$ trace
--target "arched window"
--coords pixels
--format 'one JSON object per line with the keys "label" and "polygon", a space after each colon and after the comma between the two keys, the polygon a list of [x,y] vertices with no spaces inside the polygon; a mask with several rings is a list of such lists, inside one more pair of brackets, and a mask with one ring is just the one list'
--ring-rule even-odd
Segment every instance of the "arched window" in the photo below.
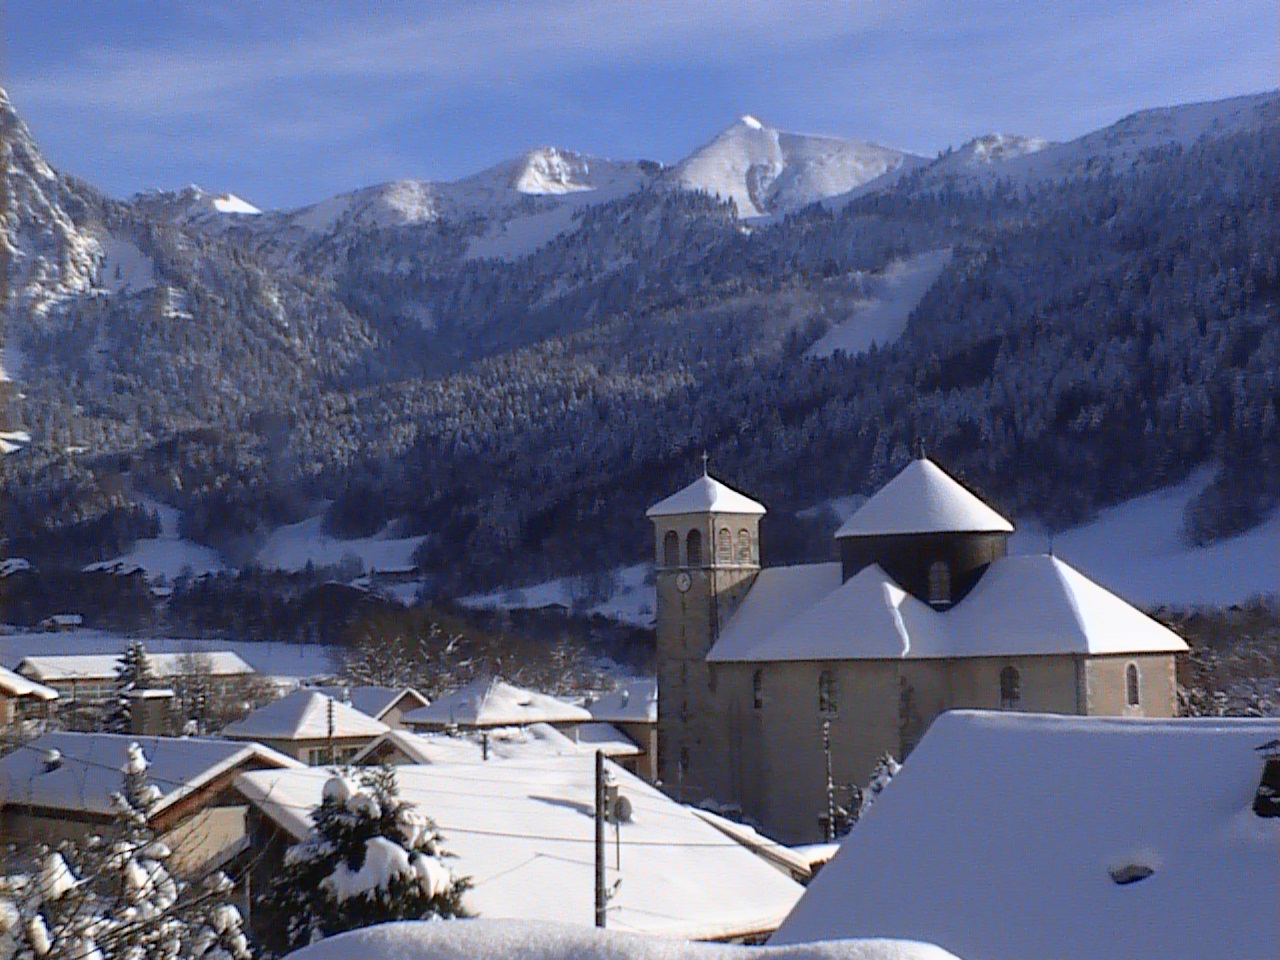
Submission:
{"label": "arched window", "polygon": [[702,539],[700,531],[696,530],[690,530],[687,536],[686,543],[686,565],[692,567],[701,566],[703,561],[702,546]]}
{"label": "arched window", "polygon": [[839,704],[839,694],[838,687],[834,673],[829,670],[825,670],[820,673],[818,681],[818,705],[820,713],[831,714],[838,712]]}
{"label": "arched window", "polygon": [[762,669],[756,669],[752,676],[752,691],[753,705],[755,709],[761,709],[764,704],[764,678]]}
{"label": "arched window", "polygon": [[679,536],[677,532],[673,531],[668,531],[663,538],[663,566],[670,568],[679,566]]}
{"label": "arched window", "polygon": [[1141,680],[1138,666],[1134,663],[1128,663],[1125,671],[1126,685],[1126,698],[1128,706],[1135,707],[1140,706],[1141,698]]}
{"label": "arched window", "polygon": [[753,562],[752,537],[750,530],[743,528],[738,531],[736,549],[736,559],[739,564],[749,564]]}
{"label": "arched window", "polygon": [[718,563],[727,564],[733,562],[732,536],[729,528],[721,528],[717,534],[716,558]]}
{"label": "arched window", "polygon": [[928,582],[929,602],[933,605],[946,605],[951,603],[952,597],[951,574],[949,565],[945,561],[939,560],[930,565],[928,573]]}
{"label": "arched window", "polygon": [[1002,709],[1017,709],[1021,703],[1021,682],[1019,670],[1012,666],[1007,666],[1000,672],[1000,705]]}

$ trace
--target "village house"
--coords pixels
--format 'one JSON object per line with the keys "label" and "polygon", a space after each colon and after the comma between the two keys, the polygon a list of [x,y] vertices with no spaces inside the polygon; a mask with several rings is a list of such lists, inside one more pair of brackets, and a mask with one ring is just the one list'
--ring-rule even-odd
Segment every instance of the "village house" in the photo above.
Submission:
{"label": "village house", "polygon": [[449,763],[531,758],[541,756],[577,756],[598,751],[631,772],[643,752],[632,740],[611,725],[602,723],[580,724],[567,735],[544,722],[525,725],[421,734],[394,729],[378,738],[352,759],[353,765]]}
{"label": "village house", "polygon": [[233,740],[245,740],[260,743],[309,765],[325,765],[347,763],[377,738],[391,730],[389,725],[315,689],[300,689],[257,709],[244,718],[225,727],[220,735]]}
{"label": "village house", "polygon": [[0,666],[0,732],[24,719],[46,719],[59,694],[51,688],[31,680]]}
{"label": "village house", "polygon": [[111,834],[119,811],[112,797],[121,791],[128,746],[138,743],[150,763],[147,775],[160,794],[151,814],[151,827],[173,851],[173,863],[183,871],[197,871],[221,865],[245,848],[247,805],[231,787],[236,776],[250,771],[300,766],[296,761],[259,745],[212,739],[151,737],[94,733],[51,732],[20,746],[0,759],[0,835],[5,842],[54,844],[63,839],[83,841],[93,835]]}
{"label": "village house", "polygon": [[[120,654],[78,654],[74,655],[34,655],[25,657],[16,667],[17,673],[55,689],[66,704],[99,705],[115,697]],[[160,685],[169,686],[183,678],[199,673],[207,680],[209,696],[221,698],[242,696],[247,684],[259,676],[252,666],[236,653],[228,651],[194,651],[189,653],[147,653],[147,660],[150,671]]]}
{"label": "village house", "polygon": [[936,720],[912,756],[814,880],[770,945],[874,936],[927,941],[968,959],[1011,960],[1039,957],[1072,960],[1123,957],[1127,960],[1249,960],[1276,956],[1280,938],[1280,808],[1266,803],[1268,777],[1280,775],[1273,752],[1280,747],[1280,719],[1143,719],[955,711]]}
{"label": "village house", "polygon": [[403,718],[405,713],[431,705],[429,699],[410,687],[362,686],[343,686],[331,685],[312,688],[341,701],[395,729],[404,729]]}
{"label": "village house", "polygon": [[490,728],[546,723],[563,730],[578,724],[592,722],[593,716],[585,709],[548,695],[517,687],[497,678],[489,677],[478,679],[422,708],[407,713],[402,718],[405,725],[416,733],[461,729],[479,730]]}
{"label": "village house", "polygon": [[640,751],[633,761],[626,764],[631,771],[653,783],[659,778],[657,738],[658,716],[658,687],[656,679],[646,678],[626,682],[613,691],[587,703],[586,708],[596,721],[615,727],[638,746]]}
{"label": "village house", "polygon": [[1093,715],[1168,717],[1176,714],[1175,656],[1187,649],[1181,638],[1053,556],[1008,556],[1010,523],[928,459],[919,458],[862,505],[836,533],[840,562],[761,569],[759,531],[765,507],[707,475],[650,508],[656,551],[659,770],[665,786],[680,798],[709,799],[735,807],[787,842],[808,843],[831,833],[839,800],[846,802],[852,785],[866,784],[880,755],[906,756],[940,713],[962,707]]}
{"label": "village house", "polygon": [[[396,770],[399,795],[437,823],[452,858],[449,869],[475,883],[463,898],[468,909],[483,918],[549,921],[586,926],[594,925],[594,846],[595,760],[589,753],[487,762],[456,762],[398,766]],[[610,929],[694,940],[756,939],[774,930],[804,891],[782,863],[766,860],[646,783],[613,764],[605,764],[629,813],[607,829],[606,886],[611,892],[606,923]],[[238,779],[237,788],[255,807],[253,847],[262,855],[251,886],[261,890],[291,844],[305,838],[330,770],[312,769],[250,773]],[[271,920],[254,916],[254,924]]]}

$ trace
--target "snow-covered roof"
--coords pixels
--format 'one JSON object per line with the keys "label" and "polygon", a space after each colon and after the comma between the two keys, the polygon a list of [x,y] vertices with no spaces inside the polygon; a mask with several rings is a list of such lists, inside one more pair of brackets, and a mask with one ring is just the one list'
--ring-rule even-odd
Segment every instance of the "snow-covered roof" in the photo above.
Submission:
{"label": "snow-covered roof", "polygon": [[[543,722],[524,726],[484,728],[489,760],[531,760],[540,757],[574,756],[600,748],[609,756],[639,754],[641,750],[612,725],[587,723],[575,728],[575,734],[585,728],[591,728],[585,738],[575,739]],[[424,764],[473,763],[484,760],[486,748],[480,732],[463,730],[455,734],[435,733],[418,734],[394,729],[367,745],[353,760],[354,765],[363,765],[379,755],[383,746],[391,745],[411,762]],[[617,751],[610,751],[611,744]]]}
{"label": "snow-covered roof", "polygon": [[846,537],[947,532],[1013,532],[1012,524],[989,507],[930,460],[923,458],[914,460],[893,479],[863,504],[835,533],[837,539]]}
{"label": "snow-covered roof", "polygon": [[298,762],[262,745],[214,739],[174,738],[96,733],[50,732],[0,758],[0,806],[26,806],[94,814],[112,814],[116,809],[111,797],[122,789],[122,770],[130,744],[138,742],[150,763],[148,774],[151,782],[162,794],[154,812],[160,812],[224,772],[252,760],[279,768],[298,767]]}
{"label": "snow-covered roof", "polygon": [[425,707],[406,713],[402,719],[407,725],[453,725],[477,727],[523,725],[537,722],[558,723],[589,721],[594,718],[587,710],[551,696],[520,688],[495,678],[481,678]]}
{"label": "snow-covered roof", "polygon": [[572,742],[582,751],[593,752],[599,750],[609,757],[637,756],[645,753],[633,740],[611,723],[603,722],[590,722],[577,725],[573,730]]}
{"label": "snow-covered roof", "polygon": [[320,740],[329,738],[332,719],[332,736],[336,738],[375,737],[391,729],[384,723],[314,689],[301,689],[257,709],[241,720],[231,724],[221,732],[232,739]]}
{"label": "snow-covered roof", "polygon": [[[594,757],[582,755],[496,763],[403,765],[396,768],[400,795],[438,823],[447,849],[458,856],[449,867],[475,883],[463,902],[481,917],[561,921],[589,926],[593,923]],[[610,904],[608,924],[613,929],[696,939],[710,939],[770,930],[786,915],[803,890],[798,884],[640,779],[611,764],[608,768],[633,807],[633,818],[618,828],[617,845],[610,827],[607,885],[623,880]],[[257,772],[237,778],[238,789],[275,822],[296,837],[303,837],[330,771],[315,769]]]}
{"label": "snow-covered roof", "polygon": [[[37,655],[25,657],[16,669],[25,676],[44,682],[61,682],[110,679],[116,677],[121,654],[82,654],[78,655]],[[147,658],[152,674],[159,678],[179,676],[190,670],[193,660],[214,676],[253,675],[255,669],[237,654],[229,651],[199,652],[191,653],[148,653]]]}
{"label": "snow-covered roof", "polygon": [[714,662],[929,658],[1071,654],[1103,655],[1186,651],[1186,644],[1179,636],[1053,556],[1007,556],[992,563],[974,589],[955,607],[939,612],[905,592],[879,565],[870,565],[841,585],[838,564],[765,569],[707,657]]}
{"label": "snow-covered roof", "polygon": [[[772,942],[784,944],[871,935],[922,938],[967,957],[1002,960],[1042,957],[1077,960],[1124,956],[1128,960],[1234,960],[1275,955],[1280,933],[1280,819],[1260,819],[1250,810],[1264,762],[1255,748],[1280,733],[1280,719],[1120,719],[957,711],[940,716],[878,801],[814,881]],[[1149,878],[1121,885],[1125,867],[1148,868]]]}
{"label": "snow-covered roof", "polygon": [[58,693],[52,689],[0,666],[0,694],[12,698],[33,698],[46,701],[58,699]]}
{"label": "snow-covered roof", "polygon": [[0,561],[0,579],[19,572],[28,571],[32,569],[31,563],[23,558],[14,557],[16,558],[6,558]]}
{"label": "snow-covered roof", "polygon": [[747,515],[762,515],[766,513],[765,507],[708,475],[704,475],[679,491],[651,506],[645,513],[648,518],[698,513],[713,513]]}
{"label": "snow-covered roof", "polygon": [[342,701],[345,696],[352,707],[374,718],[379,720],[403,697],[407,694],[411,701],[415,701],[417,708],[430,705],[430,700],[410,687],[362,686],[351,686],[330,685],[311,688]]}
{"label": "snow-covered roof", "polygon": [[656,723],[658,718],[658,687],[656,678],[647,678],[625,682],[613,691],[587,704],[587,709],[595,719],[612,723]]}
{"label": "snow-covered roof", "polygon": [[791,947],[751,946],[696,943],[562,923],[479,918],[460,922],[405,921],[365,927],[327,938],[288,955],[288,960],[410,960],[459,960],[482,957],[488,960],[958,960],[952,954],[930,944],[877,939],[844,941]]}

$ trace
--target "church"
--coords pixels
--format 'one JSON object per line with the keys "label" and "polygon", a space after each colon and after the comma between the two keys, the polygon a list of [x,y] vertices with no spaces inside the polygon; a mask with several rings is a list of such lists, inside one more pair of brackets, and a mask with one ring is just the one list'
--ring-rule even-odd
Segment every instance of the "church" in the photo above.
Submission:
{"label": "church", "polygon": [[691,803],[707,799],[734,806],[784,843],[822,840],[830,818],[828,774],[835,785],[866,785],[881,754],[906,758],[936,716],[949,709],[973,708],[1098,716],[1172,717],[1176,712],[1175,657],[1188,648],[1177,635],[1052,555],[1008,555],[1013,525],[929,459],[916,459],[854,513],[835,535],[840,562],[761,568],[759,527],[765,507],[706,474],[646,511],[655,528],[660,775],[668,792]]}

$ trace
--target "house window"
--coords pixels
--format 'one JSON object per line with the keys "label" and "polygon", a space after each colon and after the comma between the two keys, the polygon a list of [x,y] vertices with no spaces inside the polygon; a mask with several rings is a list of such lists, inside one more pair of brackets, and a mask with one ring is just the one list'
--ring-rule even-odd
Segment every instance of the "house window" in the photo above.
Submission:
{"label": "house window", "polygon": [[1021,680],[1019,671],[1014,666],[1006,666],[1000,673],[1000,705],[1002,709],[1018,709],[1021,704]]}
{"label": "house window", "polygon": [[677,532],[673,531],[668,531],[665,535],[663,541],[663,563],[664,567],[679,567],[679,536]]}
{"label": "house window", "polygon": [[949,605],[952,600],[951,571],[949,566],[945,561],[939,560],[931,564],[928,573],[928,580],[929,602],[933,605]]}
{"label": "house window", "polygon": [[1141,680],[1138,666],[1134,663],[1128,663],[1125,671],[1126,685],[1126,702],[1131,707],[1140,706]]}
{"label": "house window", "polygon": [[762,669],[756,669],[752,676],[752,691],[753,705],[755,709],[761,709],[764,704],[764,678]]}
{"label": "house window", "polygon": [[717,563],[730,564],[733,560],[732,534],[729,528],[722,528],[718,531],[717,538]]}
{"label": "house window", "polygon": [[743,564],[749,564],[753,561],[752,538],[750,530],[746,529],[739,529],[737,537],[737,562]]}
{"label": "house window", "polygon": [[686,543],[686,565],[692,567],[701,566],[703,561],[702,546],[702,539],[700,531],[696,530],[690,530],[687,536]]}
{"label": "house window", "polygon": [[839,694],[838,687],[834,673],[828,670],[824,670],[820,674],[818,680],[818,703],[820,714],[835,714],[839,707]]}

